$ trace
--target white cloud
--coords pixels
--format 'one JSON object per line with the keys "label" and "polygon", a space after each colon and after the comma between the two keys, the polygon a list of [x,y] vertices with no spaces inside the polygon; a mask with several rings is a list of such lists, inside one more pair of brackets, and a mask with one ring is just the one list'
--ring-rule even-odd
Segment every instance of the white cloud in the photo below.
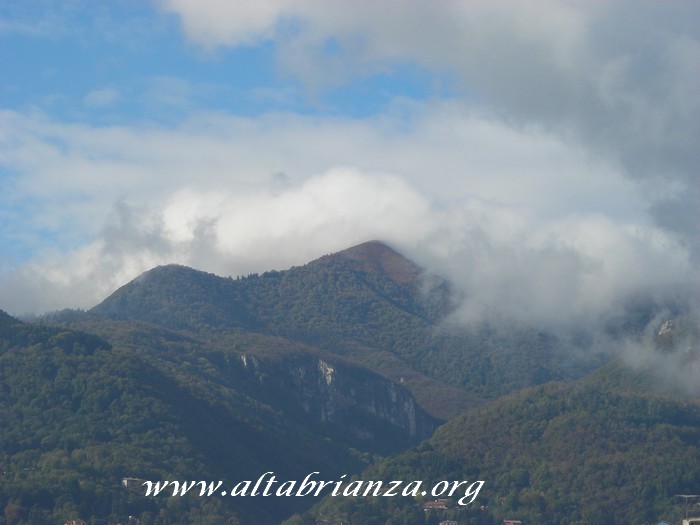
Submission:
{"label": "white cloud", "polygon": [[[145,123],[120,126],[69,125],[37,112],[0,111],[0,209],[30,255],[24,263],[5,263],[0,274],[0,307],[18,313],[94,305],[119,286],[157,264],[176,262],[224,275],[283,269],[369,239],[382,239],[426,267],[449,278],[465,292],[465,301],[455,316],[461,323],[499,314],[542,327],[588,328],[614,316],[630,297],[651,297],[661,303],[678,293],[695,293],[700,283],[700,186],[698,182],[700,127],[700,4],[616,1],[594,3],[398,0],[344,2],[264,0],[260,2],[156,0],[163,11],[179,15],[188,40],[209,49],[273,43],[280,71],[301,82],[271,88],[259,85],[242,95],[232,86],[205,82],[196,77],[154,76],[138,81],[128,93],[174,126]],[[378,114],[364,118],[267,112],[253,118],[199,110],[204,101],[237,94],[258,105],[301,106],[301,99],[381,72],[389,80],[393,69],[409,65],[442,83],[451,78],[450,99],[421,102],[395,99]],[[166,33],[168,25],[140,17],[118,27],[107,17],[98,17],[94,29],[111,41],[143,47],[151,30]],[[0,19],[0,35],[50,36],[53,28],[73,31],[68,10],[35,25]],[[108,87],[87,93],[82,101],[87,109],[109,108],[123,100],[121,91]],[[648,348],[636,341],[623,353],[632,361],[643,358]]]}
{"label": "white cloud", "polygon": [[113,105],[121,98],[121,93],[115,88],[108,87],[102,89],[91,91],[85,96],[84,101],[85,106],[89,108],[101,108]]}
{"label": "white cloud", "polygon": [[289,4],[281,0],[259,0],[255,2],[231,2],[224,0],[210,0],[205,3],[193,2],[189,0],[156,0],[166,10],[184,15],[182,20],[185,31],[193,39],[207,47],[214,48],[224,44],[230,46],[255,44],[265,39],[272,37],[279,18],[283,16]]}
{"label": "white cloud", "polygon": [[17,174],[14,186],[18,198],[25,196],[42,203],[42,215],[27,218],[30,226],[56,227],[67,222],[92,235],[105,223],[106,212],[118,201],[161,209],[173,193],[193,187],[203,194],[234,192],[249,195],[251,191],[270,187],[276,174],[284,171],[290,183],[299,185],[311,177],[341,166],[355,166],[366,172],[394,174],[428,197],[448,201],[469,195],[504,206],[531,211],[538,216],[551,217],[593,211],[626,220],[639,220],[648,201],[615,167],[591,159],[576,148],[536,129],[514,129],[452,105],[414,107],[412,112],[358,120],[343,118],[271,114],[255,119],[213,114],[196,114],[176,130],[153,126],[96,128],[86,125],[61,125],[41,115],[2,112],[4,134],[0,135],[0,158],[4,167]]}
{"label": "white cloud", "polygon": [[685,248],[647,220],[645,194],[611,165],[592,160],[576,147],[534,128],[514,129],[451,104],[414,107],[412,111],[361,120],[277,114],[248,119],[217,114],[197,114],[176,129],[151,126],[139,128],[62,125],[42,116],[3,112],[3,133],[0,137],[1,165],[19,175],[10,198],[32,199],[43,212],[26,218],[29,229],[52,229],[58,233],[68,224],[75,233],[92,240],[74,248],[51,249],[0,278],[3,307],[19,313],[71,306],[90,307],[122,284],[158,263],[178,262],[227,276],[285,268],[369,239],[384,239],[412,258],[458,283],[468,294],[462,315],[470,320],[497,309],[523,321],[551,324],[594,321],[633,291],[698,281]]}
{"label": "white cloud", "polygon": [[378,71],[390,71],[395,64],[414,63],[431,72],[450,72],[457,78],[471,105],[500,116],[509,125],[534,125],[578,143],[594,157],[621,164],[627,177],[683,187],[670,204],[659,205],[658,210],[676,209],[673,221],[658,217],[658,224],[682,236],[700,261],[700,213],[694,205],[698,200],[697,167],[700,163],[700,109],[696,94],[700,88],[700,25],[700,4],[690,1],[669,3],[619,1],[566,3],[544,0],[534,2],[462,1],[427,2],[387,0],[383,2],[327,2],[307,0],[296,2],[213,2],[197,4],[183,0],[159,0],[163,9],[179,14],[189,40],[207,47],[234,46],[267,40],[276,43],[280,66],[314,89],[341,84]]}
{"label": "white cloud", "polygon": [[[411,62],[429,73],[451,73],[461,87],[454,100],[419,103],[396,100],[380,114],[363,119],[271,113],[252,118],[193,111],[192,89],[207,88],[176,77],[154,78],[141,97],[187,110],[189,116],[177,126],[98,127],[59,124],[44,116],[7,112],[0,115],[0,164],[16,175],[11,195],[40,203],[42,214],[28,217],[29,228],[59,232],[68,225],[93,242],[28,262],[0,285],[17,310],[64,306],[91,306],[120,283],[159,262],[179,262],[226,275],[280,269],[367,239],[383,238],[418,261],[448,276],[466,289],[465,319],[499,309],[524,321],[553,323],[592,322],[636,291],[699,282],[692,255],[697,248],[697,174],[700,119],[697,97],[700,49],[693,4],[626,3],[496,2],[361,2],[328,3],[316,0],[249,2],[159,0],[162,10],[180,15],[187,38],[209,49],[274,42],[281,69],[318,90]],[[43,295],[30,293],[37,274],[44,276]]]}

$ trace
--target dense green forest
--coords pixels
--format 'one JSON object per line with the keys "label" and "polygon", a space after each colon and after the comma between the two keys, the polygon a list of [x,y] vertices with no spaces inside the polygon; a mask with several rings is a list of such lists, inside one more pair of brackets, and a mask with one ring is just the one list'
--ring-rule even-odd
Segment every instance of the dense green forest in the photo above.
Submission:
{"label": "dense green forest", "polygon": [[[106,525],[138,520],[143,525],[226,523],[313,523],[318,517],[348,524],[435,524],[446,519],[493,525],[507,518],[546,524],[607,524],[672,522],[678,518],[677,492],[700,492],[700,411],[696,400],[661,388],[653,376],[584,353],[570,353],[572,340],[506,320],[459,328],[448,320],[460,298],[445,280],[429,275],[385,245],[373,241],[285,271],[226,278],[176,265],[153,268],[88,311],[66,310],[24,323],[0,311],[0,506],[0,525],[60,525],[73,518]],[[140,487],[123,487],[123,478],[162,480],[222,480],[227,487],[272,470],[280,479],[299,480],[317,470],[321,479],[421,479],[427,485],[442,480],[484,480],[475,504],[425,512],[420,505],[427,498],[313,498],[145,497]],[[696,318],[678,315],[654,336],[656,362],[683,366],[692,379],[699,331]],[[641,300],[602,329],[637,337],[655,313]],[[575,335],[585,347],[587,334]]]}
{"label": "dense green forest", "polygon": [[[452,498],[448,510],[420,512],[420,503],[426,498],[327,498],[315,508],[313,514],[348,524],[403,524],[430,523],[439,519],[465,520],[469,523],[497,524],[506,519],[517,519],[525,523],[609,525],[636,523],[680,522],[683,501],[676,494],[697,493],[700,483],[700,399],[671,397],[659,390],[656,379],[648,373],[633,373],[616,363],[611,363],[582,380],[567,383],[555,382],[523,391],[457,417],[439,429],[433,438],[411,450],[371,467],[361,475],[361,479],[398,480],[421,479],[431,485],[441,480],[484,480],[484,485],[473,505],[461,508]],[[305,520],[300,515],[289,523]]]}
{"label": "dense green forest", "polygon": [[407,386],[427,411],[446,420],[477,403],[479,398],[492,398],[551,380],[579,377],[600,363],[574,359],[562,353],[562,345],[556,336],[511,322],[494,325],[486,323],[467,330],[445,322],[458,297],[449,284],[440,278],[425,275],[412,263],[383,244],[374,242],[361,245],[282,272],[271,272],[234,279],[221,277],[180,266],[158,267],[123,287],[88,313],[98,318],[137,319],[173,328],[204,334],[227,332],[233,328],[276,335],[315,346],[347,357]]}
{"label": "dense green forest", "polygon": [[[261,384],[259,376],[251,375],[240,362],[241,354],[259,347],[277,347],[277,357],[260,352],[258,363],[272,373],[290,362],[320,357],[312,350],[259,336],[232,336],[215,345],[175,332],[135,323],[107,322],[102,327],[113,343],[82,332],[19,322],[3,313],[0,329],[0,420],[4,421],[0,442],[2,472],[0,495],[7,511],[3,523],[49,524],[79,517],[101,523],[131,515],[142,517],[142,523],[217,523],[234,515],[264,523],[273,523],[299,508],[308,507],[309,501],[276,497],[262,506],[251,499],[228,500],[217,498],[144,498],[140,490],[126,490],[119,485],[124,477],[160,480],[223,480],[231,485],[273,470],[281,479],[300,480],[313,468],[332,478],[347,472],[357,472],[377,452],[390,453],[417,441],[422,435],[410,436],[396,427],[357,408],[331,422],[319,422],[285,389],[285,375],[269,378],[271,384]],[[368,371],[334,362],[338,375],[381,390],[386,381]],[[351,427],[373,432],[373,440],[357,439],[348,431]],[[423,429],[425,438],[435,427]],[[433,420],[423,415],[425,425]],[[311,394],[306,401],[315,402]]]}

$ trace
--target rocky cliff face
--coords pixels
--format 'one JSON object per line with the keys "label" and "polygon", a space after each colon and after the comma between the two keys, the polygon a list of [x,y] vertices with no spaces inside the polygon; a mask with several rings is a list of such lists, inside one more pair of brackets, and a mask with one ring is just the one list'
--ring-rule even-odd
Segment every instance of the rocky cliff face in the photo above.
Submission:
{"label": "rocky cliff face", "polygon": [[408,390],[380,376],[359,367],[340,362],[332,362],[327,358],[311,355],[295,356],[273,361],[266,361],[252,354],[241,354],[241,363],[248,375],[256,380],[262,387],[293,400],[316,421],[334,426],[361,440],[392,439],[392,435],[399,435],[415,443],[431,436],[437,425],[437,421],[422,410]]}

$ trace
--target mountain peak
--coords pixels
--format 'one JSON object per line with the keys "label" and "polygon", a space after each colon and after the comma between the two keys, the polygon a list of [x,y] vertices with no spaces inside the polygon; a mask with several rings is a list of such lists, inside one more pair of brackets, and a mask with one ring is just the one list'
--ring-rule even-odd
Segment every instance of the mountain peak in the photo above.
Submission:
{"label": "mountain peak", "polygon": [[415,283],[419,278],[422,272],[421,268],[386,244],[377,240],[371,240],[330,255],[320,258],[325,261],[336,262],[340,260],[349,260],[358,269],[370,273],[379,273],[385,275],[397,284],[408,284]]}
{"label": "mountain peak", "polygon": [[20,323],[20,321],[3,310],[0,309],[0,327],[2,327]]}

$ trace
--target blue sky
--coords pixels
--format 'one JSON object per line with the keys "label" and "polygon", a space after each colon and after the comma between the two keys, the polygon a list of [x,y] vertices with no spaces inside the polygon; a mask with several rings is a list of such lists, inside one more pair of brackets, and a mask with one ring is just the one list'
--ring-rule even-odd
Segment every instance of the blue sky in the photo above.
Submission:
{"label": "blue sky", "polygon": [[[0,52],[5,80],[2,85],[2,100],[7,108],[37,108],[59,118],[101,125],[144,121],[173,124],[193,110],[216,110],[251,116],[275,110],[292,111],[305,114],[339,114],[360,117],[377,113],[397,97],[422,99],[450,88],[439,77],[414,64],[397,62],[383,66],[381,71],[361,74],[329,89],[313,89],[282,70],[277,63],[274,44],[269,42],[232,48],[204,49],[183,38],[181,24],[176,16],[164,13],[148,2],[6,2],[0,5],[3,44]],[[330,39],[325,53],[333,55],[335,47]]]}
{"label": "blue sky", "polygon": [[[1,54],[6,79],[3,85],[3,99],[9,106],[17,108],[37,107],[61,118],[90,122],[95,124],[122,123],[144,120],[170,122],[183,116],[176,102],[187,102],[192,108],[209,108],[252,113],[265,110],[263,106],[253,107],[242,100],[254,89],[283,89],[289,85],[275,74],[272,46],[249,47],[218,53],[203,52],[188,44],[182,37],[177,19],[160,13],[148,2],[100,2],[66,3],[13,2],[2,5],[5,24]],[[147,96],[154,83],[172,80],[170,99],[156,101]],[[38,25],[35,33],[29,29]]]}
{"label": "blue sky", "polygon": [[68,307],[89,308],[122,284],[155,265],[176,262],[229,276],[285,268],[369,239],[383,239],[423,265],[454,280],[474,297],[468,317],[483,310],[503,310],[528,322],[557,323],[597,319],[631,294],[654,287],[697,286],[700,245],[698,232],[700,108],[700,8],[696,2],[530,2],[382,0],[378,2],[241,2],[172,0],[96,2],[0,1],[0,308],[19,314]]}

